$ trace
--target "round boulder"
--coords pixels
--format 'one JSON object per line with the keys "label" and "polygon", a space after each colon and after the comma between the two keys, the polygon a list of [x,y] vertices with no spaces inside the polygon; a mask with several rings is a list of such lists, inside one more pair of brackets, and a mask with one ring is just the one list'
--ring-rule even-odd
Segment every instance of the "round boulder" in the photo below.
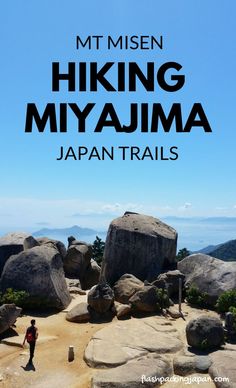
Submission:
{"label": "round boulder", "polygon": [[102,283],[95,286],[89,291],[88,296],[88,303],[90,307],[94,310],[99,313],[104,313],[108,311],[112,306],[114,302],[114,295],[113,291],[108,284],[104,283]]}
{"label": "round boulder", "polygon": [[158,299],[157,288],[154,286],[144,286],[143,289],[137,292],[131,297],[129,301],[132,307],[135,311],[142,312],[151,312],[160,311],[159,298]]}
{"label": "round boulder", "polygon": [[138,291],[142,289],[144,284],[141,280],[137,279],[134,275],[130,274],[125,274],[121,276],[121,277],[115,284],[113,288],[115,296],[115,300],[123,304],[127,304],[129,303],[129,299]]}
{"label": "round boulder", "polygon": [[68,306],[71,299],[65,279],[61,257],[57,249],[42,245],[22,252],[9,258],[4,268],[1,279],[1,289],[3,292],[8,288],[12,288],[16,290],[23,290],[29,293],[29,301],[30,307],[45,309],[46,308],[55,308],[61,310]]}
{"label": "round boulder", "polygon": [[186,329],[186,335],[188,344],[193,347],[198,348],[203,350],[212,348],[219,347],[224,343],[224,331],[222,323],[220,319],[216,317],[206,316],[208,315],[202,315],[195,319],[193,319],[187,324]]}

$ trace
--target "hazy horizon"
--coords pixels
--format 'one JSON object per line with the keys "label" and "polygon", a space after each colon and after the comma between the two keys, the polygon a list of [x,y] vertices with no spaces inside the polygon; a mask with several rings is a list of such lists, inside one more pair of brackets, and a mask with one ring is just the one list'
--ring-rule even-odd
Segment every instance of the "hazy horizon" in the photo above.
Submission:
{"label": "hazy horizon", "polygon": [[[0,156],[1,182],[0,207],[0,230],[8,230],[14,225],[35,230],[43,226],[69,226],[77,223],[85,227],[91,226],[96,229],[106,229],[110,221],[127,210],[153,215],[162,218],[174,214],[179,217],[207,217],[236,216],[235,144],[236,134],[234,127],[236,54],[232,48],[236,46],[235,19],[236,3],[231,2],[225,6],[218,0],[210,0],[204,3],[185,0],[178,2],[158,2],[151,0],[146,4],[136,0],[113,2],[107,0],[88,2],[71,1],[70,6],[62,0],[41,1],[37,2],[15,2],[13,7],[10,1],[2,3],[2,20],[0,26],[3,58],[0,76],[2,109],[0,117],[0,125],[2,145]],[[138,79],[136,92],[109,92],[100,84],[97,92],[85,91],[69,91],[67,82],[62,80],[58,93],[52,90],[52,62],[58,62],[62,73],[68,71],[68,62],[81,63],[96,62],[100,70],[106,62],[114,62],[114,66],[107,74],[110,83],[117,85],[116,63],[136,63],[145,75],[148,62],[153,63],[155,68],[155,91],[147,91]],[[160,103],[167,116],[174,103],[181,103],[183,119],[185,123],[192,106],[197,102],[202,104],[213,133],[206,133],[202,126],[194,126],[189,133],[177,132],[174,123],[167,134],[161,126],[157,133],[141,132],[141,117],[137,129],[132,133],[116,132],[114,126],[105,126],[100,134],[94,132],[99,114],[107,103],[113,104],[122,125],[129,125],[130,104],[148,104],[150,111],[153,104]],[[64,133],[51,133],[48,125],[43,133],[34,127],[32,133],[25,133],[26,108],[28,103],[36,103],[42,117],[45,104],[54,102],[58,109],[60,103],[76,103],[82,110],[90,102],[96,106],[89,116],[85,133],[79,133],[73,117],[68,115],[68,130]],[[163,147],[166,152],[173,146],[178,147],[179,158],[175,160],[127,159],[102,160],[92,159],[56,161],[60,147],[121,147]],[[152,50],[108,48],[104,46],[100,49],[76,48],[76,36],[83,38],[94,35],[111,36],[115,39],[120,36],[163,36],[163,50],[157,47]],[[224,241],[232,236],[232,231],[226,226],[208,230],[195,225],[190,228],[178,224],[179,244],[192,246]],[[181,65],[178,75],[185,76],[184,86],[175,92],[167,92],[157,83],[156,72],[160,66],[171,61]],[[166,76],[167,83],[173,84],[177,71],[171,68]]]}
{"label": "hazy horizon", "polygon": [[[185,247],[192,251],[199,250],[209,245],[215,245],[226,242],[233,239],[236,239],[236,217],[224,217],[220,219],[217,217],[211,217],[210,219],[207,217],[188,217],[182,218],[175,216],[170,216],[166,217],[162,217],[161,220],[176,229],[178,236],[178,249]],[[7,233],[17,231],[25,231],[33,234],[38,231],[45,228],[50,229],[66,229],[76,225],[83,228],[84,226],[77,222],[70,225],[57,225],[56,227],[52,225],[40,225],[34,227],[30,226],[26,227],[10,227],[6,228],[0,227],[0,234],[1,236]],[[93,229],[96,233],[88,235],[84,234],[80,235],[74,237],[92,243],[97,235],[104,240],[106,235],[109,224],[112,220],[111,218],[106,228],[94,228],[92,224],[90,225],[90,229]],[[60,240],[67,244],[67,236],[56,233],[57,234],[48,235],[47,237],[55,238]]]}

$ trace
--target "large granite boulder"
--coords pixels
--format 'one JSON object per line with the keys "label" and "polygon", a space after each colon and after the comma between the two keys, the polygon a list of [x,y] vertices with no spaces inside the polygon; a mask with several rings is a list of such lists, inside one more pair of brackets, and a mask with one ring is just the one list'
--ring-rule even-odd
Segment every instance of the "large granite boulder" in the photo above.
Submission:
{"label": "large granite boulder", "polygon": [[173,270],[160,274],[157,278],[152,284],[159,288],[167,289],[169,297],[173,297],[178,295],[179,289],[179,279],[183,280],[182,281],[182,287],[183,289],[185,276],[178,270]]}
{"label": "large granite boulder", "polygon": [[9,258],[5,266],[3,271],[0,285],[3,292],[8,288],[12,288],[16,290],[23,290],[29,293],[29,302],[32,307],[39,308],[49,308],[64,309],[70,302],[71,298],[66,284],[61,256],[58,251],[54,248],[43,245],[22,252]]}
{"label": "large granite boulder", "polygon": [[114,302],[114,295],[113,291],[108,284],[104,283],[100,283],[92,288],[89,292],[88,295],[88,303],[90,307],[98,313],[104,313],[108,311],[112,306]]}
{"label": "large granite boulder", "polygon": [[186,327],[186,335],[188,344],[193,347],[204,350],[205,349],[209,349],[221,346],[224,342],[224,331],[222,323],[219,318],[206,315],[202,315],[197,318],[190,320]]}
{"label": "large granite boulder", "polygon": [[77,244],[71,244],[68,249],[67,252],[66,256],[63,263],[64,265],[64,269],[66,276],[76,278],[79,274],[84,273],[90,264],[90,262],[92,258],[92,247],[91,245],[81,241],[81,242],[77,241]]}
{"label": "large granite boulder", "polygon": [[204,254],[194,254],[187,257],[178,263],[178,268],[185,276],[185,286],[189,287],[193,285],[197,287],[201,292],[205,292],[207,294],[206,301],[209,305],[214,307],[219,296],[225,291],[229,290],[236,289],[236,262],[225,262],[223,261]]}
{"label": "large granite boulder", "polygon": [[72,278],[78,278],[80,281],[82,289],[89,289],[94,285],[98,283],[100,275],[100,268],[96,262],[92,258],[92,245],[86,243],[82,241],[73,240],[70,244],[63,262],[64,266],[64,270],[67,277]]}
{"label": "large granite boulder", "polygon": [[127,273],[135,275],[138,279],[145,280],[154,280],[163,268],[167,268],[175,263],[177,234],[174,229],[157,219],[149,216],[126,212],[123,216],[112,221],[109,228],[106,240],[104,255],[102,266],[102,274],[111,285],[120,278],[123,274]]}
{"label": "large granite boulder", "polygon": [[60,254],[63,260],[65,258],[67,251],[65,246],[62,242],[58,240],[50,239],[47,237],[41,237],[36,239],[36,241],[40,244],[38,245],[43,245],[57,249]]}
{"label": "large granite boulder", "polygon": [[124,304],[128,304],[130,299],[135,293],[143,288],[144,284],[141,280],[137,279],[134,275],[130,274],[123,274],[120,279],[115,283],[113,288],[115,296],[115,300],[119,302]]}
{"label": "large granite boulder", "polygon": [[17,319],[20,315],[22,310],[21,308],[15,306],[15,304],[3,304],[5,305],[0,306],[0,334],[9,329],[15,323]]}
{"label": "large granite boulder", "polygon": [[0,238],[0,277],[3,270],[5,264],[8,259],[11,255],[14,255],[20,253],[24,248],[24,241],[29,235],[29,234],[21,232],[16,232],[18,233],[10,233]]}

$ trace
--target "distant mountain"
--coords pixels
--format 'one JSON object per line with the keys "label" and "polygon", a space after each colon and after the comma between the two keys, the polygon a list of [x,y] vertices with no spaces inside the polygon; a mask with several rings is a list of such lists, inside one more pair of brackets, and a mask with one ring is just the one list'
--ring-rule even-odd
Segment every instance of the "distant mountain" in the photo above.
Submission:
{"label": "distant mountain", "polygon": [[[192,222],[201,221],[204,219],[201,217],[187,217],[171,216],[167,216],[165,217],[160,217],[160,219],[164,222],[172,222],[170,221],[177,222]],[[157,218],[159,218],[158,216]]]}
{"label": "distant mountain", "polygon": [[209,254],[217,249],[222,245],[224,244],[219,244],[217,245],[210,245],[204,248],[197,251],[197,253],[201,253],[209,255]]}
{"label": "distant mountain", "polygon": [[202,222],[207,223],[236,223],[236,217],[207,217],[209,218],[204,218],[203,217]]}
{"label": "distant mountain", "polygon": [[226,261],[236,261],[236,240],[231,240],[223,244],[221,244],[209,253],[209,255],[223,260]]}
{"label": "distant mountain", "polygon": [[73,226],[68,228],[54,228],[56,229],[44,228],[39,230],[33,233],[33,236],[37,237],[46,236],[57,236],[59,235],[67,237],[72,235],[76,238],[80,238],[80,236],[87,236],[94,235],[98,233],[101,234],[105,233],[103,232],[98,232],[95,230],[87,228],[83,228],[76,225]]}
{"label": "distant mountain", "polygon": [[177,222],[195,222],[193,223],[199,222],[205,224],[214,224],[223,223],[232,224],[236,224],[236,217],[194,217],[187,217],[171,216],[167,216],[162,218],[163,221],[172,222],[170,221]]}

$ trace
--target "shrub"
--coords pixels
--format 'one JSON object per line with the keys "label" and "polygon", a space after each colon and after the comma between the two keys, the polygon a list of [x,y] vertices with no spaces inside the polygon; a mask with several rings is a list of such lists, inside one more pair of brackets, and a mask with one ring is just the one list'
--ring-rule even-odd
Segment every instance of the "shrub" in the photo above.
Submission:
{"label": "shrub", "polygon": [[207,305],[207,293],[203,292],[200,291],[197,287],[193,285],[188,289],[186,291],[186,299],[189,304],[194,305],[201,307],[206,307]]}
{"label": "shrub", "polygon": [[233,315],[233,328],[236,333],[236,307],[231,306],[229,309],[229,310]]}
{"label": "shrub", "polygon": [[170,302],[168,294],[166,290],[165,289],[157,288],[156,292],[157,294],[157,304],[159,305],[160,309],[161,310],[170,306]]}
{"label": "shrub", "polygon": [[23,307],[26,305],[29,297],[29,294],[25,291],[13,290],[12,288],[8,288],[5,292],[6,293],[0,293],[0,304],[9,304],[14,303],[16,306]]}
{"label": "shrub", "polygon": [[236,289],[231,290],[227,291],[226,291],[221,294],[218,299],[216,305],[218,312],[223,313],[229,311],[230,307],[235,307],[236,309]]}

